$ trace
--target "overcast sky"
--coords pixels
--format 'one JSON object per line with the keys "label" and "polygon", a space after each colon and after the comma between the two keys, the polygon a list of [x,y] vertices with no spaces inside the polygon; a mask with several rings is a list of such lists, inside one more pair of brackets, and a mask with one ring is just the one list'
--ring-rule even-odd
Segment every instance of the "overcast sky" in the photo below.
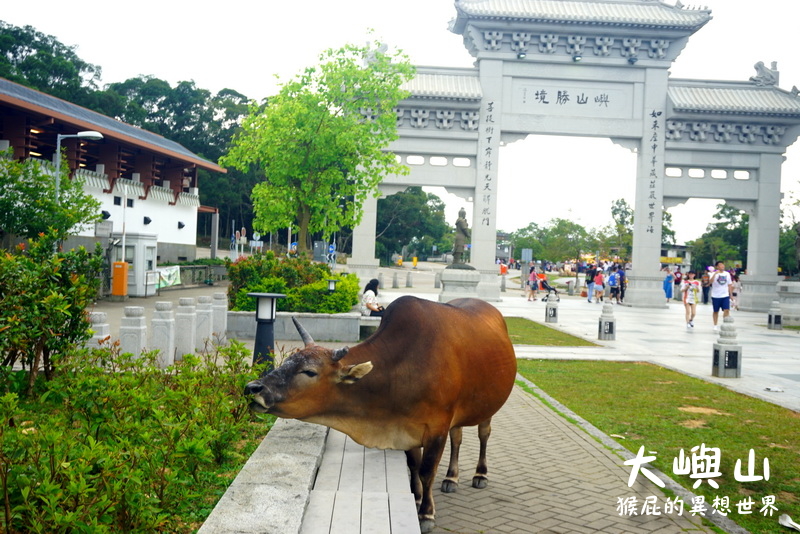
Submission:
{"label": "overcast sky", "polygon": [[[287,2],[238,0],[210,3],[182,0],[139,0],[125,3],[105,0],[14,2],[4,0],[0,19],[18,26],[30,25],[75,49],[80,58],[103,68],[103,83],[117,82],[140,75],[152,75],[174,84],[183,80],[194,80],[198,86],[215,92],[228,87],[259,100],[276,91],[276,75],[285,81],[306,66],[314,63],[322,50],[367,41],[367,29],[374,29],[373,37],[404,50],[417,66],[471,67],[474,61],[462,44],[461,37],[448,31],[448,21],[456,15],[452,0],[404,0],[400,3],[371,0],[298,0]],[[534,222],[543,225],[555,217],[572,218],[587,227],[600,227],[611,222],[610,202],[621,197],[634,204],[635,155],[605,139],[531,136],[501,149],[498,212],[498,230],[512,231]],[[693,36],[671,69],[671,77],[744,81],[756,73],[753,66],[757,61],[778,62],[781,88],[789,90],[800,83],[800,67],[796,44],[798,3],[794,0],[709,0],[696,4],[684,0],[687,5],[708,6],[714,18]],[[680,243],[700,236],[711,219],[716,201],[694,200],[671,210]],[[800,147],[789,147],[781,181],[787,198],[800,197]],[[448,222],[453,223],[462,204],[471,212],[470,205],[437,189],[448,205]]]}

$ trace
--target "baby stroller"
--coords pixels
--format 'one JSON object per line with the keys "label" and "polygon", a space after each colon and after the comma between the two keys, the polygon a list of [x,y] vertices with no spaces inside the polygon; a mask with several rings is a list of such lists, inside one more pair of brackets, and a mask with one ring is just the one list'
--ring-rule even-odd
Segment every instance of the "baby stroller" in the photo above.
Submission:
{"label": "baby stroller", "polygon": [[560,298],[559,293],[556,289],[549,284],[546,279],[541,279],[540,282],[542,289],[547,291],[547,295],[544,296],[541,300],[542,302],[546,302],[554,296],[556,300],[556,302],[560,302]]}

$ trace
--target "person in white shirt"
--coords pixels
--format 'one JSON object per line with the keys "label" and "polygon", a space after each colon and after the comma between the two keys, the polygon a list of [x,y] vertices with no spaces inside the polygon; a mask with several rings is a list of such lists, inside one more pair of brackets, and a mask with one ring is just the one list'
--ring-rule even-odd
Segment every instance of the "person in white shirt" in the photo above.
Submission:
{"label": "person in white shirt", "polygon": [[693,319],[695,318],[697,305],[701,289],[701,285],[700,281],[695,279],[696,274],[694,270],[690,270],[683,279],[680,288],[682,294],[682,298],[685,308],[685,313],[687,326],[687,330],[694,329]]}
{"label": "person in white shirt", "polygon": [[716,270],[710,277],[711,289],[710,293],[712,302],[714,331],[719,331],[718,320],[719,311],[723,310],[723,317],[728,317],[730,310],[730,301],[732,282],[732,275],[725,270],[725,265],[721,260],[716,263]]}
{"label": "person in white shirt", "polygon": [[362,316],[383,316],[384,308],[378,304],[377,298],[379,282],[379,279],[372,279],[366,284],[361,300],[361,310]]}

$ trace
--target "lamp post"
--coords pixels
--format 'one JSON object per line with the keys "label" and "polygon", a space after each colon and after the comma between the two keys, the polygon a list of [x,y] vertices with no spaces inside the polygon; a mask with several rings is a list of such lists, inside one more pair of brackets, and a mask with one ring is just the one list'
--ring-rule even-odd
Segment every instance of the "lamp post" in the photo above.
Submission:
{"label": "lamp post", "polygon": [[283,298],[287,295],[274,293],[248,293],[248,295],[257,299],[256,314],[256,320],[257,324],[253,358],[253,365],[273,361],[272,354],[274,351],[274,324],[276,316],[276,303],[278,298]]}
{"label": "lamp post", "polygon": [[78,138],[90,140],[98,140],[103,139],[103,135],[99,132],[95,131],[82,131],[75,134],[57,134],[56,141],[56,149],[54,165],[55,165],[55,195],[56,205],[59,205],[60,183],[61,159],[61,140],[69,138]]}
{"label": "lamp post", "polygon": [[340,281],[337,279],[327,279],[328,285],[328,292],[331,293],[335,292],[336,286],[336,284]]}

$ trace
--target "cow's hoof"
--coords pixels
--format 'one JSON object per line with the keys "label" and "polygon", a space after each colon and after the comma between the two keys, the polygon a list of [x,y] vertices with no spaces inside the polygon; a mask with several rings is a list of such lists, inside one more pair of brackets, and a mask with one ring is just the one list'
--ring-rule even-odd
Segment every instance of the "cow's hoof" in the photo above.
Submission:
{"label": "cow's hoof", "polygon": [[483,489],[487,487],[488,485],[488,478],[484,476],[476,476],[473,478],[472,485],[473,487],[479,489]]}
{"label": "cow's hoof", "polygon": [[443,479],[441,487],[441,491],[444,493],[456,493],[458,488],[458,482],[451,479]]}
{"label": "cow's hoof", "polygon": [[420,533],[425,534],[432,532],[435,526],[435,522],[433,518],[420,518]]}

